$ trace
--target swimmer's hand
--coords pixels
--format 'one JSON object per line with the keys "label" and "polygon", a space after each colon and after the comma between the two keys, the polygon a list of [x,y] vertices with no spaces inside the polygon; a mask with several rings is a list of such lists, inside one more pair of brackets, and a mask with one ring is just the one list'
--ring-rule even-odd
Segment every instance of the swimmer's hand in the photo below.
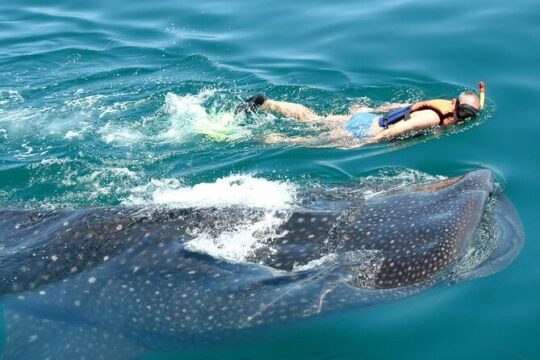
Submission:
{"label": "swimmer's hand", "polygon": [[241,112],[248,112],[248,111],[252,112],[259,108],[267,99],[268,101],[268,97],[263,94],[259,93],[244,100],[244,102],[237,106],[234,112],[236,114],[240,113]]}

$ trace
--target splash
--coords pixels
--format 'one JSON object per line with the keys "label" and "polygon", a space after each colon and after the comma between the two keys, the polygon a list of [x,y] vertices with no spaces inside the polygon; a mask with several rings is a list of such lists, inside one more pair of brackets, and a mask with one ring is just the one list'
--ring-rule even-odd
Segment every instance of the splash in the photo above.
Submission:
{"label": "splash", "polygon": [[173,93],[168,93],[165,97],[165,101],[162,110],[167,116],[169,120],[169,128],[159,135],[159,139],[181,141],[194,134],[202,135],[214,141],[233,141],[248,137],[250,133],[246,128],[241,126],[239,118],[235,117],[233,113],[222,110],[218,108],[213,108],[207,111],[203,105],[212,96],[217,92],[214,90],[204,90],[196,95],[188,95],[180,96]]}
{"label": "splash", "polygon": [[127,205],[164,205],[177,208],[222,208],[241,207],[246,209],[245,217],[240,219],[231,214],[235,219],[221,231],[214,233],[207,230],[197,230],[196,226],[191,233],[197,237],[186,244],[187,248],[193,251],[234,262],[243,262],[258,249],[279,235],[276,231],[288,218],[289,211],[293,208],[297,200],[296,187],[286,182],[271,181],[247,175],[232,175],[227,177],[221,178],[212,183],[202,183],[189,187],[183,186],[177,179],[151,180],[148,184],[134,188],[131,196],[123,203]]}
{"label": "splash", "polygon": [[145,135],[140,132],[139,131],[123,127],[114,126],[110,124],[106,124],[100,131],[102,135],[102,141],[108,144],[128,145],[139,142],[145,138]]}
{"label": "splash", "polygon": [[282,235],[277,231],[281,225],[286,222],[289,217],[288,212],[278,211],[267,211],[260,221],[253,222],[247,221],[239,224],[235,224],[233,228],[215,235],[208,233],[204,233],[200,235],[186,244],[186,248],[192,251],[210,255],[210,256],[232,262],[243,263],[247,261],[248,257],[253,256],[256,250],[268,245],[275,238]]}
{"label": "splash", "polygon": [[9,89],[0,89],[0,104],[1,106],[5,106],[11,103],[19,103],[24,101],[24,99],[21,95],[17,90]]}
{"label": "splash", "polygon": [[389,167],[389,168],[380,169],[371,175],[363,176],[358,182],[362,187],[363,191],[362,195],[367,199],[382,195],[386,193],[399,191],[415,185],[420,185],[443,180],[447,178],[447,177],[439,175],[432,175],[415,170]]}
{"label": "splash", "polygon": [[181,208],[187,208],[191,207],[198,208],[221,208],[233,206],[241,206],[253,208],[273,210],[282,210],[291,207],[296,201],[296,187],[288,182],[271,181],[247,175],[231,175],[217,180],[212,183],[201,183],[190,187],[182,186],[178,179],[151,180],[148,184],[136,187],[130,191],[133,192],[123,204],[130,205],[163,205]]}

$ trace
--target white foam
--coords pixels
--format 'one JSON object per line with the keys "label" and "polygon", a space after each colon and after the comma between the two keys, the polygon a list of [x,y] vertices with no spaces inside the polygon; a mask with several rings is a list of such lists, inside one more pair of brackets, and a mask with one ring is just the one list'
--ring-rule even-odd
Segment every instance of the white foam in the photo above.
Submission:
{"label": "white foam", "polygon": [[70,112],[80,113],[84,115],[90,115],[93,117],[97,116],[100,119],[108,117],[110,118],[130,109],[140,107],[150,99],[146,98],[135,100],[131,100],[117,101],[110,103],[110,100],[132,95],[132,93],[116,93],[113,95],[107,95],[97,94],[81,96],[85,93],[83,89],[78,89],[75,93],[75,97],[64,102],[64,108]]}
{"label": "white foam", "polygon": [[37,118],[40,114],[34,110],[29,108],[11,109],[9,110],[0,108],[0,122],[9,123],[12,127],[16,124],[25,123],[29,122]]}
{"label": "white foam", "polygon": [[99,106],[99,119],[119,113],[120,113],[129,109],[141,106],[147,99],[136,101],[121,101],[115,102],[108,106]]}
{"label": "white foam", "polygon": [[129,205],[163,205],[184,208],[218,208],[239,207],[246,208],[249,214],[253,208],[254,217],[248,216],[244,219],[231,218],[231,226],[217,234],[203,231],[196,234],[196,238],[187,243],[186,247],[191,250],[234,262],[246,261],[247,257],[260,247],[266,245],[268,240],[277,237],[276,231],[283,222],[287,220],[289,212],[296,202],[296,188],[290,183],[257,178],[250,175],[233,175],[221,178],[212,183],[203,183],[192,186],[184,186],[178,179],[151,180],[148,184],[132,188],[132,194],[123,203]]}
{"label": "white foam", "polygon": [[186,244],[186,248],[193,251],[210,255],[213,257],[235,262],[243,262],[258,249],[267,245],[268,241],[277,236],[279,236],[276,232],[279,227],[287,218],[285,214],[279,212],[271,211],[264,215],[263,220],[252,223],[236,224],[234,228],[216,236],[212,236],[208,234],[202,234]]}
{"label": "white foam", "polygon": [[18,159],[23,159],[35,156],[36,155],[38,155],[34,152],[34,148],[31,146],[30,146],[28,142],[23,142],[21,145],[21,147],[26,151],[24,152],[20,152],[22,151],[18,150],[16,155],[14,156]]}
{"label": "white foam", "polygon": [[138,142],[145,137],[141,132],[123,127],[118,127],[108,124],[100,130],[102,135],[102,139],[105,143],[110,144],[129,145]]}
{"label": "white foam", "polygon": [[135,172],[128,169],[124,167],[110,167],[94,171],[85,177],[89,182],[93,182],[97,179],[104,176],[109,176],[117,178],[125,178],[138,179],[139,175]]}
{"label": "white foam", "polygon": [[10,89],[0,89],[0,105],[4,106],[10,103],[15,102],[20,102],[24,101],[24,99],[20,94],[18,91]]}
{"label": "white foam", "polygon": [[286,209],[296,202],[296,190],[294,186],[287,182],[272,181],[247,175],[232,175],[227,177],[221,178],[212,183],[202,183],[189,187],[183,187],[177,179],[152,180],[146,185],[132,189],[132,195],[126,200],[126,204],[143,205],[165,205],[182,208],[193,207],[199,208],[241,206],[265,209]]}
{"label": "white foam", "polygon": [[64,139],[68,140],[77,139],[81,139],[83,136],[82,131],[78,131],[70,130],[66,132],[64,136]]}
{"label": "white foam", "polygon": [[72,160],[64,158],[60,158],[52,157],[50,158],[43,159],[37,164],[33,164],[32,167],[43,166],[48,166],[56,164],[65,164],[71,162]]}
{"label": "white foam", "polygon": [[[367,199],[379,196],[389,192],[390,191],[398,191],[414,185],[418,185],[442,180],[447,178],[443,176],[431,175],[410,169],[400,169],[397,174],[387,174],[385,169],[377,174],[363,177],[360,181],[361,184],[366,186],[371,189],[363,191],[362,195]],[[380,185],[384,183],[384,187]]]}
{"label": "white foam", "polygon": [[[95,95],[90,95],[82,97],[78,96],[72,99],[69,99],[64,102],[66,107],[70,108],[77,109],[91,110],[95,108],[97,104],[103,101],[107,96],[99,94],[93,94]],[[79,95],[82,93],[77,91],[75,95]]]}
{"label": "white foam", "polygon": [[[139,174],[124,167],[108,167],[97,170],[95,170],[88,174],[82,176],[78,176],[74,173],[65,175],[61,182],[62,186],[82,186],[87,189],[84,194],[85,200],[95,200],[102,196],[107,196],[111,195],[120,196],[128,190],[125,190],[139,181]],[[75,193],[73,196],[74,199],[80,198],[80,194]]]}

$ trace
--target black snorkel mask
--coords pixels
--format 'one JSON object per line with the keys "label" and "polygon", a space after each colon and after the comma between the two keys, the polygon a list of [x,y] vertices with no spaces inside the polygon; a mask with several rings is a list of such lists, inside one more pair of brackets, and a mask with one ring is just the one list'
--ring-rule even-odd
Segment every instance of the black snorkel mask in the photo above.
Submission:
{"label": "black snorkel mask", "polygon": [[458,122],[462,122],[469,118],[473,118],[477,116],[479,114],[479,110],[472,106],[467,104],[461,104],[459,100],[455,98],[455,113],[456,121]]}

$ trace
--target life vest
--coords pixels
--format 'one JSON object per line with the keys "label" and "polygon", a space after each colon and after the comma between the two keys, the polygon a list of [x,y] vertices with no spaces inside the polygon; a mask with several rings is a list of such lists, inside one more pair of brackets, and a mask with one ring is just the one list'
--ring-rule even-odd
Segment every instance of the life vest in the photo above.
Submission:
{"label": "life vest", "polygon": [[394,110],[381,117],[378,123],[380,127],[387,129],[389,125],[396,123],[402,120],[407,120],[410,118],[410,114],[417,111],[427,110],[431,110],[438,114],[440,120],[439,125],[444,125],[444,120],[454,116],[454,106],[450,100],[440,99],[419,102],[409,106]]}

